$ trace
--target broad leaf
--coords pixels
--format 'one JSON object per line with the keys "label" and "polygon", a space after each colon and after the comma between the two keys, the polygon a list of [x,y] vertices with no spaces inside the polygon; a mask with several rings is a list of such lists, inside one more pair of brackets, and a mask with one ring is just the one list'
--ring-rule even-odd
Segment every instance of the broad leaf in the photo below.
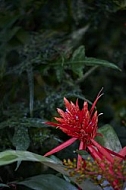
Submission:
{"label": "broad leaf", "polygon": [[77,190],[77,188],[68,182],[54,175],[50,174],[42,174],[44,175],[40,175],[32,177],[24,181],[18,183],[16,184],[23,185],[24,185],[32,189],[37,190],[72,190],[70,189],[75,190]]}
{"label": "broad leaf", "polygon": [[0,166],[1,166],[5,165],[10,164],[17,161],[30,161],[43,162],[47,162],[55,164],[57,163],[53,161],[53,160],[43,156],[27,151],[22,151],[16,150],[18,151],[12,150],[8,150],[6,151],[0,152]]}
{"label": "broad leaf", "polygon": [[[13,162],[22,161],[29,161],[40,162],[45,165],[52,168],[53,169],[63,174],[64,175],[69,176],[69,171],[65,171],[66,167],[58,161],[57,162],[51,159],[34,153],[26,151],[22,151],[16,150],[18,151],[10,150],[6,150],[8,151],[4,151],[0,153],[0,166],[1,166],[13,163]],[[69,177],[71,181],[72,181],[78,185],[83,190],[87,189],[91,190],[91,188],[89,188],[89,181],[88,183],[84,181],[81,184],[77,182],[77,176],[73,176],[75,177]],[[90,185],[96,190],[99,190],[96,185],[95,186],[92,182]]]}
{"label": "broad leaf", "polygon": [[119,152],[122,148],[121,144],[117,135],[112,126],[111,126],[107,124],[108,125],[105,125],[97,130],[99,131],[98,132],[102,134],[103,136],[104,137],[98,136],[96,138],[97,142],[99,142],[99,143],[107,148],[108,148],[116,152]]}
{"label": "broad leaf", "polygon": [[61,162],[57,161],[57,162],[47,157],[43,156],[27,151],[22,151],[16,150],[18,151],[12,150],[6,150],[8,151],[4,151],[0,153],[0,166],[1,166],[13,163],[19,161],[17,162],[22,161],[29,161],[40,162],[44,164],[49,167],[50,167],[59,172],[65,175],[69,175],[68,172],[65,171],[65,167]]}

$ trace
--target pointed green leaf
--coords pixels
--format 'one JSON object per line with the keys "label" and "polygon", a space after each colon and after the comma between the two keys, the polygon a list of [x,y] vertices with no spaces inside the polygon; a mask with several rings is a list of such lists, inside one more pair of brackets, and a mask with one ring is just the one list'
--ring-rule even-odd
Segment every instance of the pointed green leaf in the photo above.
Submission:
{"label": "pointed green leaf", "polygon": [[12,150],[8,150],[6,151],[0,152],[0,166],[1,166],[13,163],[19,161],[17,162],[22,161],[27,161],[40,162],[44,164],[49,167],[50,167],[59,172],[65,175],[68,175],[68,172],[65,171],[65,167],[62,163],[62,162],[57,161],[57,162],[47,157],[43,156],[27,151],[22,151],[16,150],[18,151]]}
{"label": "pointed green leaf", "polygon": [[81,60],[85,59],[85,50],[84,46],[79,46],[74,52],[72,56],[71,62],[72,61],[83,61]]}
{"label": "pointed green leaf", "polygon": [[0,153],[0,166],[10,164],[17,161],[30,161],[43,162],[55,163],[53,164],[57,163],[53,161],[53,160],[43,156],[27,151],[22,151],[9,150],[1,152]]}
{"label": "pointed green leaf", "polygon": [[44,175],[40,175],[32,177],[24,181],[18,183],[16,184],[24,185],[32,189],[37,190],[71,190],[71,189],[73,190],[77,190],[77,188],[68,182],[54,175],[50,174],[42,174]]}
{"label": "pointed green leaf", "polygon": [[65,171],[65,166],[61,163],[63,162],[55,161],[47,157],[43,156],[27,151],[22,151],[16,150],[18,151],[12,150],[8,150],[6,151],[0,152],[0,166],[1,166],[13,163],[19,161],[17,162],[22,161],[27,161],[40,162],[44,164],[49,167],[50,167],[59,172],[63,174],[68,175],[68,172]]}
{"label": "pointed green leaf", "polygon": [[84,65],[83,61],[85,58],[85,50],[84,46],[80,46],[79,48],[75,50],[72,56],[70,63],[72,67],[73,72],[77,74],[81,77],[83,74]]}
{"label": "pointed green leaf", "polygon": [[84,64],[87,66],[99,66],[108,67],[114,69],[120,70],[121,72],[121,69],[116,65],[110,62],[105,60],[101,60],[96,58],[86,57],[84,61]]}
{"label": "pointed green leaf", "polygon": [[[60,162],[55,160],[55,161],[51,159],[34,153],[27,151],[21,151],[17,150],[17,151],[12,150],[8,150],[6,151],[0,152],[0,166],[1,166],[13,163],[13,162],[22,161],[29,161],[40,162],[49,167],[50,167],[55,170],[63,174],[64,175],[69,176],[69,171],[64,170],[67,168]],[[77,182],[76,177],[78,176],[73,176],[75,177],[69,177],[71,181],[72,181],[78,185],[82,190],[89,189],[87,188],[92,189],[90,188],[89,187],[89,183],[86,183],[84,180],[81,184]],[[93,187],[97,190],[98,190],[97,186],[93,184],[91,184],[91,187]]]}
{"label": "pointed green leaf", "polygon": [[116,152],[119,152],[122,148],[121,144],[117,135],[112,126],[111,126],[107,124],[108,125],[105,125],[97,130],[99,131],[98,132],[102,134],[103,136],[104,137],[98,136],[96,138],[97,142],[99,142],[99,143],[107,148],[108,148]]}

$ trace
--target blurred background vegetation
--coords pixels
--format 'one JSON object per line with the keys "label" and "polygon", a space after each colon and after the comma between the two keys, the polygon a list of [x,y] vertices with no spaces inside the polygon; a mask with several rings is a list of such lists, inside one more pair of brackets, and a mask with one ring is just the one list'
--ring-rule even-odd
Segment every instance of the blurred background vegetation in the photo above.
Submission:
{"label": "blurred background vegetation", "polygon": [[[0,151],[8,149],[27,150],[41,154],[43,154],[63,141],[68,137],[57,130],[47,127],[43,122],[48,120],[52,120],[56,114],[56,107],[63,108],[63,96],[74,101],[79,98],[80,107],[85,99],[93,101],[100,90],[103,86],[104,95],[99,101],[97,107],[99,112],[105,113],[99,117],[99,127],[108,123],[114,127],[121,142],[124,147],[126,144],[126,49],[126,0],[52,0],[54,1],[47,0],[0,0],[0,108]],[[76,58],[72,63],[74,56],[79,47],[85,52],[86,56],[108,61],[118,66],[122,71],[101,66],[96,63],[87,65],[82,62],[77,62]],[[1,180],[10,181],[15,179],[14,174],[8,167],[4,167],[0,172],[0,176],[6,175]],[[32,168],[27,174],[23,173],[22,176],[25,177],[32,175]],[[38,173],[37,163],[34,168],[34,172]],[[64,156],[69,155],[69,151],[66,150]],[[81,61],[84,57],[84,54],[79,56]],[[62,159],[62,153],[58,154]]]}

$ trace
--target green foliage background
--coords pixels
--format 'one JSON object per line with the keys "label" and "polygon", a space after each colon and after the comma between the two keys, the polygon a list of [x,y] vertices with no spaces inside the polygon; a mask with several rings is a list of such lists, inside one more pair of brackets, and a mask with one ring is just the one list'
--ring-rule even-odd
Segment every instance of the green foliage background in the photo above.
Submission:
{"label": "green foliage background", "polygon": [[[49,128],[43,122],[47,120],[53,120],[53,116],[55,116],[57,107],[63,108],[63,96],[74,101],[78,98],[81,107],[84,100],[88,100],[92,102],[102,87],[104,87],[104,96],[99,100],[98,107],[98,111],[104,113],[99,119],[99,127],[108,123],[112,125],[116,131],[123,146],[126,146],[126,88],[125,88],[126,74],[126,0],[118,0],[94,0],[55,0],[50,2],[50,0],[20,0],[14,1],[6,0],[1,0],[0,3],[0,108],[0,150],[2,151],[7,149],[28,150],[38,153],[43,154],[63,141],[68,137],[57,130]],[[5,181],[10,181],[15,179],[15,175],[12,171],[12,167],[8,169],[3,167],[1,173],[8,171],[11,175],[6,174],[2,177]],[[58,155],[61,158],[70,156],[70,150],[66,150]],[[26,176],[20,168],[20,172],[23,177],[29,176],[33,166],[29,166],[29,171]],[[36,163],[33,173],[39,173],[38,165]],[[118,66],[122,70],[118,71]]]}

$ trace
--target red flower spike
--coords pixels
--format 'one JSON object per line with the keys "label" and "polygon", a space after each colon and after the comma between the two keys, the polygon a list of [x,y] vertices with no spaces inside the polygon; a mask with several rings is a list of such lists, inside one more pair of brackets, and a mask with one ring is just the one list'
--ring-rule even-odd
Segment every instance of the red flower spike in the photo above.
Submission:
{"label": "red flower spike", "polygon": [[[48,156],[57,152],[65,148],[70,145],[76,140],[80,140],[80,145],[79,149],[84,149],[88,148],[88,146],[92,144],[92,139],[94,139],[97,134],[97,130],[98,126],[97,127],[98,121],[98,116],[97,111],[94,112],[96,104],[98,100],[102,95],[101,93],[102,89],[97,96],[96,99],[92,105],[91,109],[89,111],[88,107],[88,103],[86,102],[84,102],[82,110],[81,111],[78,104],[78,100],[76,100],[76,103],[70,102],[64,97],[64,102],[66,107],[66,111],[60,110],[62,109],[57,108],[57,112],[59,113],[60,117],[55,117],[55,119],[57,122],[58,123],[52,122],[46,122],[46,124],[53,126],[58,128],[71,137],[71,139],[63,143],[57,147],[45,154],[45,156]],[[78,165],[79,163],[80,158],[79,156]]]}
{"label": "red flower spike", "polygon": [[[59,114],[62,117],[55,117],[55,119],[57,122],[58,123],[52,122],[46,122],[46,124],[59,128],[61,130],[69,136],[71,137],[71,139],[63,143],[57,147],[45,154],[45,156],[48,156],[57,152],[65,148],[70,145],[78,139],[80,141],[80,145],[79,150],[83,145],[83,150],[87,149],[86,148],[90,151],[91,155],[96,154],[96,152],[90,150],[94,150],[91,145],[93,145],[97,150],[97,154],[102,155],[110,162],[114,161],[113,160],[109,150],[107,150],[95,141],[94,138],[98,135],[100,135],[97,133],[98,125],[98,116],[97,111],[94,111],[95,109],[96,104],[99,99],[103,94],[101,94],[102,89],[97,96],[93,104],[92,105],[90,111],[88,108],[88,103],[86,102],[84,102],[82,110],[79,109],[78,100],[77,100],[75,104],[73,102],[69,102],[64,96],[64,102],[66,107],[66,111],[64,111],[58,108],[57,110]],[[113,155],[115,155],[114,152]],[[79,165],[79,160],[78,163]]]}

